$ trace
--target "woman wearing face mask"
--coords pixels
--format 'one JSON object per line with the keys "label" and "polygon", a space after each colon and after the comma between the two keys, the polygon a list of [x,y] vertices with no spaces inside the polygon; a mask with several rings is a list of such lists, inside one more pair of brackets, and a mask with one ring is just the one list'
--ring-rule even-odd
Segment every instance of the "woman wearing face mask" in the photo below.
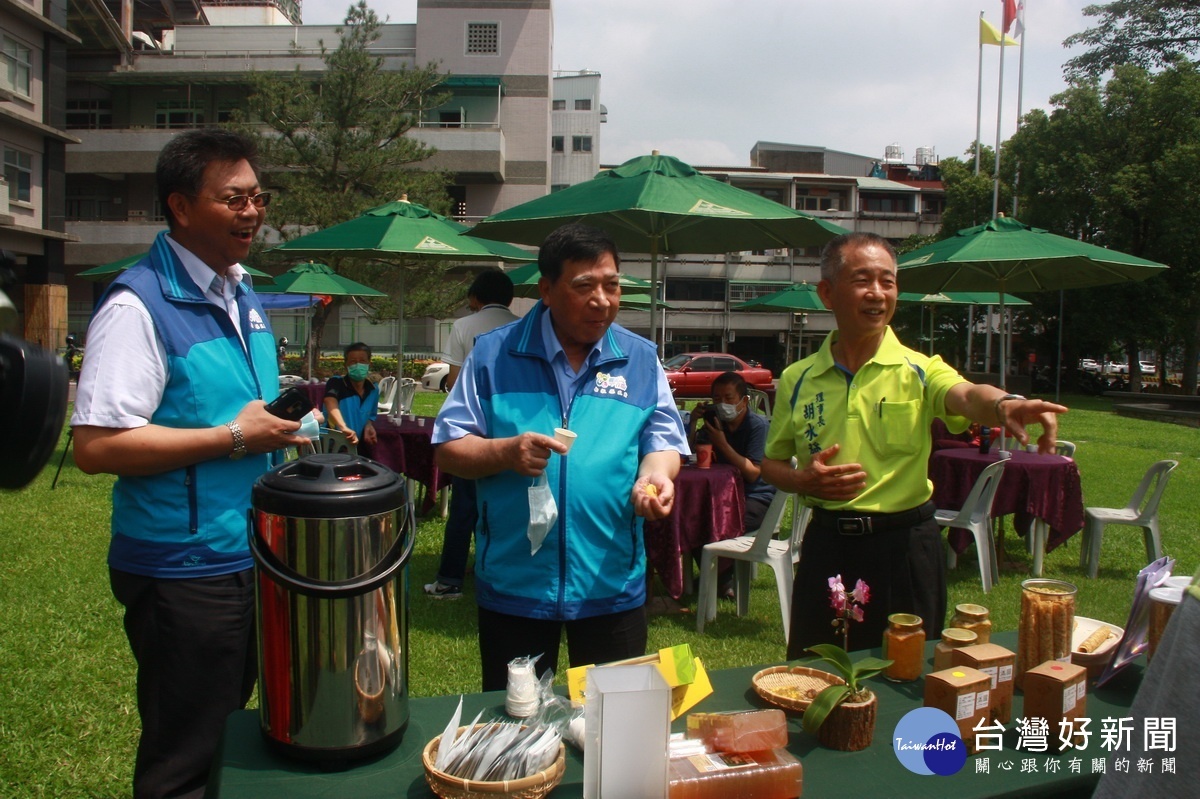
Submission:
{"label": "woman wearing face mask", "polygon": [[[742,377],[735,372],[725,372],[715,379],[711,389],[712,403],[700,403],[692,412],[688,428],[689,443],[694,452],[697,444],[712,444],[714,462],[730,464],[740,471],[743,479],[746,497],[744,523],[746,533],[757,530],[777,490],[761,478],[760,470],[769,423],[767,418],[749,412],[748,386]],[[733,598],[731,561],[721,560],[719,568],[720,580],[717,593],[727,598]],[[697,431],[696,424],[702,417],[706,425]],[[699,562],[699,551],[693,555]]]}
{"label": "woman wearing face mask", "polygon": [[371,350],[365,343],[357,342],[348,346],[343,353],[347,375],[331,377],[327,384],[324,403],[329,427],[341,431],[352,445],[361,441],[369,445],[375,445],[377,438],[373,422],[376,417],[379,395],[377,388],[368,378]]}

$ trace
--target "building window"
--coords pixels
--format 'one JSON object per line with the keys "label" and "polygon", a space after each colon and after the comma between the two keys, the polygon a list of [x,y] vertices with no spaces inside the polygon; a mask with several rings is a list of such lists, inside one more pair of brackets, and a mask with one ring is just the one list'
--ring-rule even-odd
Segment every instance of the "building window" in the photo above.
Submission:
{"label": "building window", "polygon": [[569,184],[552,184],[550,188],[550,193],[554,193],[565,189],[569,187]]}
{"label": "building window", "polygon": [[203,126],[205,122],[205,116],[202,108],[186,100],[169,100],[156,103],[155,110],[155,127],[160,129],[183,128],[193,128]]}
{"label": "building window", "polygon": [[905,213],[911,211],[907,197],[895,197],[883,195],[863,196],[861,200],[862,210],[866,212],[891,213]]}
{"label": "building window", "polygon": [[112,104],[111,99],[79,99],[66,101],[66,128],[71,129],[85,129],[89,130],[112,129]]}
{"label": "building window", "polygon": [[572,148],[573,152],[592,152],[592,136],[573,136],[573,144]]}
{"label": "building window", "polygon": [[494,22],[473,22],[467,23],[466,46],[466,55],[499,55],[499,24]]}
{"label": "building window", "polygon": [[32,168],[32,154],[5,147],[4,152],[4,176],[8,184],[10,200],[28,203],[31,202]]}
{"label": "building window", "polygon": [[579,111],[590,111],[592,107],[592,103],[591,99],[576,99],[574,102],[574,110]]}
{"label": "building window", "polygon": [[556,99],[552,101],[552,111],[560,111],[565,110],[566,106],[566,101],[563,99]]}
{"label": "building window", "polygon": [[439,113],[439,126],[443,128],[458,128],[462,127],[462,111],[443,111]]}
{"label": "building window", "polygon": [[5,36],[3,40],[3,55],[8,86],[14,91],[27,97],[31,95],[31,84],[32,64],[31,49],[15,40]]}
{"label": "building window", "polygon": [[551,152],[560,153],[564,152],[564,136],[551,136]]}
{"label": "building window", "polygon": [[820,196],[797,196],[796,206],[797,210],[808,211],[835,211],[840,210],[838,197]]}

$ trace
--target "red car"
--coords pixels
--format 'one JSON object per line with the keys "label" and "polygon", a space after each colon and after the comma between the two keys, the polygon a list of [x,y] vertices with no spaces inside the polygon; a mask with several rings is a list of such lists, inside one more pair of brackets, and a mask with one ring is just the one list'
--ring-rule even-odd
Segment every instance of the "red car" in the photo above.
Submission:
{"label": "red car", "polygon": [[750,365],[737,357],[726,353],[712,352],[679,353],[664,362],[667,379],[676,397],[685,398],[711,398],[711,385],[720,374],[730,371],[740,374],[750,388],[759,389],[773,396],[774,390],[773,375],[769,369]]}

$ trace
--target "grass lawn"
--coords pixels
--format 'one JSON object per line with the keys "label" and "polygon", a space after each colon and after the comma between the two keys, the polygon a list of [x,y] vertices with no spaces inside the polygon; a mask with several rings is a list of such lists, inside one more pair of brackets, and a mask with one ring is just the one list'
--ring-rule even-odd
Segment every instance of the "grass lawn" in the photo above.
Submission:
{"label": "grass lawn", "polygon": [[[121,628],[121,610],[109,591],[106,563],[112,477],[82,475],[68,458],[56,490],[50,490],[58,452],[42,475],[22,492],[0,494],[0,738],[0,797],[128,797],[138,726],[134,700],[134,665]],[[1176,572],[1191,574],[1200,566],[1200,542],[1194,530],[1200,515],[1200,436],[1195,429],[1117,417],[1103,398],[1067,397],[1072,412],[1063,418],[1059,437],[1076,442],[1086,506],[1124,506],[1148,464],[1167,457],[1180,461],[1160,508],[1164,546],[1178,560]],[[462,601],[432,601],[420,593],[420,585],[436,576],[443,520],[421,520],[410,570],[411,646],[411,689],[415,696],[476,691],[479,681],[471,582]],[[722,603],[717,619],[699,636],[691,612],[651,617],[649,650],[689,642],[710,669],[782,661],[784,644],[773,577],[763,568],[754,586],[749,616],[737,619],[728,603]],[[1104,538],[1100,577],[1089,581],[1079,567],[1079,536],[1047,556],[1044,575],[1067,580],[1079,586],[1077,613],[1124,625],[1135,575],[1144,563],[1142,537],[1134,528],[1109,527]],[[1008,553],[1026,567],[1025,571],[1004,571],[991,594],[981,592],[976,560],[970,550],[949,575],[950,604],[974,602],[989,606],[996,629],[1016,629],[1019,610],[1019,585],[1027,574],[1028,559],[1010,529]],[[434,414],[444,395],[421,392],[415,399],[416,413]],[[684,597],[684,608],[694,609],[694,597]]]}

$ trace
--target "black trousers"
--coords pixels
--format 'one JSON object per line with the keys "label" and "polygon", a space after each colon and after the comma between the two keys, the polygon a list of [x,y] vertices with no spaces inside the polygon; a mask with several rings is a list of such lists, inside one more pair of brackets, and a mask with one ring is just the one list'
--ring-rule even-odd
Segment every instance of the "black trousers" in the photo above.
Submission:
{"label": "black trousers", "polygon": [[217,577],[175,580],[150,578],[110,569],[110,581],[115,598],[125,607],[124,628],[137,664],[137,704],[142,727],[134,770],[134,799],[202,796],[227,715],[246,706],[257,676],[253,570]]}
{"label": "black trousers", "polygon": [[828,579],[840,573],[846,590],[852,589],[857,579],[863,579],[870,588],[870,599],[863,609],[864,622],[850,622],[850,650],[880,647],[888,615],[899,612],[916,614],[922,618],[928,640],[939,638],[945,622],[947,599],[943,545],[940,530],[932,518],[908,528],[901,528],[866,536],[844,536],[831,527],[811,522],[804,536],[794,587],[787,658],[794,659],[812,656],[804,649],[818,643],[842,644],[841,634],[832,627],[834,612],[830,604]]}
{"label": "black trousers", "polygon": [[506,690],[508,663],[517,657],[542,655],[535,666],[539,679],[548,668],[559,674],[557,661],[562,631],[566,630],[570,667],[600,663],[645,655],[647,640],[647,623],[644,606],[624,612],[568,621],[533,619],[505,614],[479,607],[478,612],[480,649],[482,664],[482,691]]}

